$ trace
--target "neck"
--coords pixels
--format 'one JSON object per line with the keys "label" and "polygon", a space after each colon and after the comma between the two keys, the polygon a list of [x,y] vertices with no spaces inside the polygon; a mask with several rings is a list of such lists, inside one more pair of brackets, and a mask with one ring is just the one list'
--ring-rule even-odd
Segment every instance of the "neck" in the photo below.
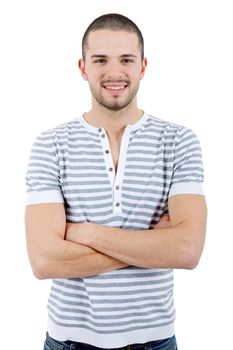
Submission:
{"label": "neck", "polygon": [[88,112],[84,114],[85,120],[90,124],[95,127],[103,127],[106,131],[110,133],[115,134],[123,132],[127,125],[136,123],[143,115],[143,111],[137,108],[137,106],[132,106],[128,108],[127,107],[121,110],[117,111],[113,111],[101,106],[96,107],[92,106],[92,109]]}

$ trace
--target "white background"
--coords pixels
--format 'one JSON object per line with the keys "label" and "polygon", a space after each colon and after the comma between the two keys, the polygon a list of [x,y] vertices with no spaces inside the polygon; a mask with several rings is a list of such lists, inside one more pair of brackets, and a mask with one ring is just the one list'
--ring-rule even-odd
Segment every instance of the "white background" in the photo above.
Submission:
{"label": "white background", "polygon": [[233,47],[232,43],[233,25],[232,1],[198,0],[111,1],[45,0],[30,0],[12,1],[1,1],[0,10],[0,95],[1,99],[0,108],[1,194],[1,287],[0,308],[1,332],[0,347],[9,349],[42,350],[47,320],[46,304],[51,281],[38,281],[32,275],[26,253],[24,227],[25,186],[24,181],[29,153],[33,140],[40,132],[70,120],[90,109],[90,99],[88,85],[81,78],[77,68],[77,60],[81,54],[80,45],[83,32],[94,18],[107,12],[118,12],[130,17],[142,30],[145,41],[145,53],[148,58],[147,74],[142,82],[138,99],[139,107],[154,115],[192,128],[197,134],[202,145],[205,168],[205,189],[209,210],[208,230],[205,250],[199,265],[194,271],[175,271],[175,297],[177,313],[176,333],[180,350],[215,350],[231,348],[233,297],[232,276],[232,192],[232,128],[230,124],[233,114],[232,102],[233,90]]}

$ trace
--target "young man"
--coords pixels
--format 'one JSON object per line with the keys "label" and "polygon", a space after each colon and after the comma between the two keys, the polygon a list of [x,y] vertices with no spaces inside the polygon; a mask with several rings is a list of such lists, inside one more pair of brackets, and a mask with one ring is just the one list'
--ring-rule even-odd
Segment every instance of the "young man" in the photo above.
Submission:
{"label": "young man", "polygon": [[53,282],[48,302],[48,330],[44,349],[64,349],[108,348],[177,350],[174,332],[175,312],[173,302],[173,268],[193,269],[198,263],[204,244],[206,217],[206,205],[202,190],[203,174],[199,142],[191,130],[150,116],[137,107],[137,91],[146,69],[147,62],[143,50],[143,38],[139,29],[130,19],[118,14],[108,14],[95,19],[85,32],[82,45],[83,57],[78,61],[82,76],[89,84],[92,97],[92,105],[90,111],[70,122],[41,134],[34,143],[27,173],[28,203],[26,210],[26,225],[28,252],[34,274],[38,279],[52,278]]}

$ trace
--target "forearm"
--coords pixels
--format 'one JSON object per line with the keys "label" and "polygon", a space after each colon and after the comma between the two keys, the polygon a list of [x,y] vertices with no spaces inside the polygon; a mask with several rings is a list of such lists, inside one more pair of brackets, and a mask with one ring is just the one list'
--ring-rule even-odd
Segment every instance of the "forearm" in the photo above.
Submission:
{"label": "forearm", "polygon": [[104,226],[93,223],[76,224],[75,233],[73,234],[75,241],[85,245],[123,262],[130,265],[147,268],[184,268],[191,269],[196,266],[200,258],[203,249],[205,237],[207,212],[206,203],[204,197],[199,195],[179,195],[169,198],[169,213],[170,221],[169,225],[161,228],[160,221],[154,228],[147,230],[128,230],[117,228]]}
{"label": "forearm", "polygon": [[126,267],[128,265],[115,259],[84,245],[67,241],[57,238],[58,239],[53,239],[47,244],[47,248],[43,251],[43,256],[34,263],[34,272],[37,278],[41,279],[62,278],[69,278],[86,277]]}
{"label": "forearm", "polygon": [[203,247],[202,240],[193,246],[193,240],[189,237],[193,237],[189,226],[185,224],[180,224],[172,227],[160,229],[155,228],[150,230],[128,230],[103,226],[91,223],[91,224],[86,223],[79,226],[76,236],[74,233],[72,239],[107,255],[131,265],[146,268],[194,268],[197,262]]}
{"label": "forearm", "polygon": [[116,228],[106,227],[101,231],[96,230],[94,234],[88,236],[86,240],[84,239],[83,243],[90,247],[116,259],[123,261],[127,264],[145,268],[184,268],[188,267],[191,252],[189,242],[185,242],[185,227],[180,226],[163,229],[139,230],[125,230]]}

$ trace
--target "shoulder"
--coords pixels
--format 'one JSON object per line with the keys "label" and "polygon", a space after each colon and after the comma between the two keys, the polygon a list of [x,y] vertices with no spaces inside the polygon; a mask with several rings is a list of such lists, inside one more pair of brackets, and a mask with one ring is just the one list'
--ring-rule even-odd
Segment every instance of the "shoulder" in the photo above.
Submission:
{"label": "shoulder", "polygon": [[153,131],[162,135],[167,139],[171,139],[175,142],[178,143],[182,141],[188,140],[189,138],[198,140],[197,139],[197,135],[196,134],[191,128],[169,121],[147,114],[148,115],[147,122],[147,129]]}
{"label": "shoulder", "polygon": [[191,129],[183,125],[178,124],[161,118],[150,115],[152,114],[147,114],[148,116],[147,122],[152,126],[153,126],[159,129],[165,130],[169,130],[175,132],[173,133],[182,132],[180,133],[185,132],[183,133],[190,131],[188,132],[193,132]]}
{"label": "shoulder", "polygon": [[72,120],[62,124],[56,126],[50,129],[46,130],[41,133],[41,135],[46,137],[47,136],[53,136],[58,135],[64,133],[68,131],[75,131],[76,129],[80,127],[80,125],[78,121],[79,118],[76,118]]}
{"label": "shoulder", "polygon": [[40,133],[39,134],[36,138],[35,142],[33,143],[46,143],[50,144],[52,143],[56,143],[65,138],[69,135],[75,134],[81,127],[79,122],[78,121],[78,117],[70,121],[56,126],[50,129],[45,130]]}

